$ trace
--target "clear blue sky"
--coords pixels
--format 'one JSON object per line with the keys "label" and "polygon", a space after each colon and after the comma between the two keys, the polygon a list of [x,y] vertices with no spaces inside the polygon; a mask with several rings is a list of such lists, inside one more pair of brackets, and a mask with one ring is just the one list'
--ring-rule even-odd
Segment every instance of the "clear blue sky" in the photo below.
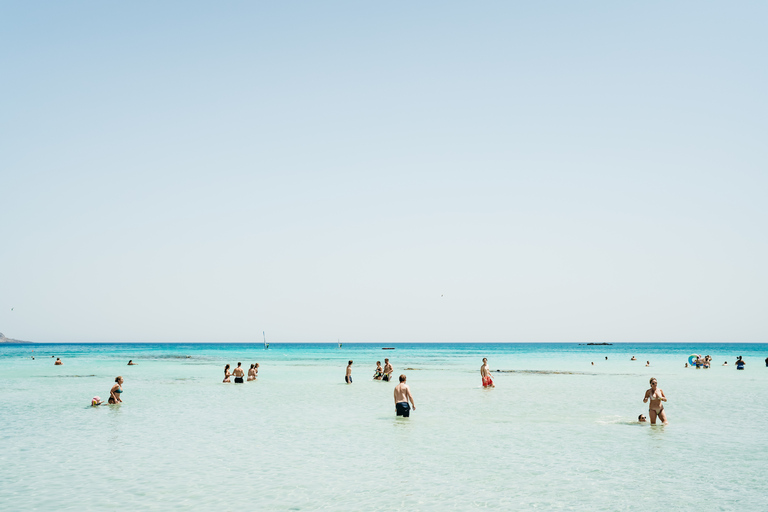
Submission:
{"label": "clear blue sky", "polygon": [[0,6],[0,92],[0,331],[11,337],[37,341],[259,341],[263,330],[275,341],[766,341],[768,300],[768,131],[766,2],[185,2],[15,2]]}

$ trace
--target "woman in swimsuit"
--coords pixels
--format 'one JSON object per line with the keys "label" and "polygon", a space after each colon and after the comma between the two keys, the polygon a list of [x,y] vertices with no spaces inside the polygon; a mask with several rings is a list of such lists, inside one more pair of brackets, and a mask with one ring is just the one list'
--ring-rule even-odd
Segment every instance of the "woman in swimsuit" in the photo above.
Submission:
{"label": "woman in swimsuit", "polygon": [[115,378],[115,383],[111,389],[110,394],[108,401],[109,404],[116,404],[122,402],[121,397],[122,392],[123,392],[122,388],[123,378],[119,376]]}
{"label": "woman in swimsuit", "polygon": [[258,363],[254,363],[254,379],[256,379],[258,377],[259,365]]}
{"label": "woman in swimsuit", "polygon": [[254,380],[256,379],[255,370],[255,365],[253,364],[251,364],[249,369],[248,372],[247,380],[250,381]]}
{"label": "woman in swimsuit", "polygon": [[381,380],[383,376],[383,372],[380,361],[377,361],[376,364],[377,365],[373,378],[375,380]]}
{"label": "woman in swimsuit", "polygon": [[232,374],[229,370],[230,369],[230,365],[228,363],[225,367],[224,371],[225,377],[223,381],[225,383],[231,383],[230,378]]}
{"label": "woman in swimsuit", "polygon": [[655,426],[657,417],[662,421],[664,425],[668,424],[665,412],[662,403],[668,401],[661,389],[657,387],[657,382],[656,378],[651,378],[650,381],[651,388],[646,391],[643,401],[645,403],[650,401],[649,406],[649,411],[651,424]]}

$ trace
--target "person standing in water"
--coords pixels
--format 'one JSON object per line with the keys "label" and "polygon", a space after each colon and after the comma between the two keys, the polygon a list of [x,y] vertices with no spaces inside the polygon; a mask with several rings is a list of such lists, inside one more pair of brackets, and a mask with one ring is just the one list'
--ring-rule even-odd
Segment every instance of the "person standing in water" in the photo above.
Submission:
{"label": "person standing in water", "polygon": [[[398,416],[409,417],[411,406],[415,412],[415,404],[409,387],[406,383],[406,377],[403,373],[399,378],[399,383],[394,390],[394,400],[396,408],[396,415]],[[409,400],[411,405],[409,407]]]}
{"label": "person standing in water", "polygon": [[56,360],[54,364],[55,365],[63,365],[63,363],[60,358],[56,358]]}
{"label": "person standing in water", "polygon": [[385,357],[385,363],[384,367],[382,380],[387,381],[387,382],[391,380],[391,376],[393,372],[393,368],[391,364],[389,363],[389,359]]}
{"label": "person standing in water", "polygon": [[226,383],[230,383],[231,372],[229,371],[230,367],[229,363],[225,365],[224,372],[225,376],[223,382]]}
{"label": "person standing in water", "polygon": [[123,377],[119,376],[115,378],[115,383],[111,389],[110,394],[108,401],[109,404],[116,404],[122,402],[121,397],[123,391],[122,389]]}
{"label": "person standing in water", "polygon": [[373,378],[375,380],[381,380],[383,375],[383,372],[380,361],[376,361],[376,369]]}
{"label": "person standing in water", "polygon": [[650,423],[655,426],[657,417],[662,421],[664,425],[667,425],[668,423],[662,402],[666,402],[667,399],[662,390],[657,387],[657,378],[650,378],[650,389],[647,390],[644,397],[643,402],[646,403],[650,401],[649,406]]}
{"label": "person standing in water", "polygon": [[348,384],[352,384],[352,376],[351,376],[353,360],[349,360],[348,365],[346,368],[345,382]]}
{"label": "person standing in water", "polygon": [[255,365],[253,364],[251,364],[249,369],[248,372],[247,380],[250,381],[255,380],[256,378],[255,369]]}
{"label": "person standing in water", "polygon": [[481,375],[482,384],[483,388],[489,388],[487,387],[496,388],[490,374],[490,372],[487,361],[487,358],[483,358],[483,364],[480,369]]}
{"label": "person standing in water", "polygon": [[235,383],[244,383],[243,378],[245,374],[244,370],[241,366],[242,362],[238,362],[237,366],[233,372],[233,374],[235,378]]}

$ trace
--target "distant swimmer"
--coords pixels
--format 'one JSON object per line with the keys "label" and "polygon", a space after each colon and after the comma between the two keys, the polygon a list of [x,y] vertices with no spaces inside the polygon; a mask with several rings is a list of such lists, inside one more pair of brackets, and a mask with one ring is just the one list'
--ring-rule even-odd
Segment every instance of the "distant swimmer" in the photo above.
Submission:
{"label": "distant swimmer", "polygon": [[650,423],[655,426],[657,417],[662,421],[664,425],[668,424],[666,416],[662,402],[668,401],[661,388],[657,388],[657,378],[651,378],[650,383],[651,387],[646,392],[643,400],[644,404],[650,401],[649,405]]}
{"label": "distant swimmer", "polygon": [[722,366],[728,366],[728,365],[727,361],[725,361]]}
{"label": "distant swimmer", "polygon": [[132,360],[128,360],[130,361],[126,364],[129,365],[137,365],[137,364],[132,362]]}
{"label": "distant swimmer", "polygon": [[736,365],[737,370],[744,370],[745,365],[745,361],[743,360],[742,356],[738,356],[738,357],[735,363]]}
{"label": "distant swimmer", "polygon": [[393,372],[393,366],[389,363],[389,359],[385,357],[385,364],[384,366],[382,380],[387,382],[391,380],[391,376]]}
{"label": "distant swimmer", "polygon": [[54,364],[57,365],[63,365],[63,363],[60,358],[56,358],[56,360]]}
{"label": "distant swimmer", "polygon": [[109,405],[110,404],[122,403],[121,396],[123,392],[122,386],[123,382],[123,377],[119,376],[115,378],[115,383],[110,391],[110,396],[108,400]]}
{"label": "distant swimmer", "polygon": [[247,381],[251,381],[256,379],[255,369],[255,365],[251,363],[247,376]]}
{"label": "distant swimmer", "polygon": [[642,414],[641,413],[638,417],[638,422],[642,423],[647,421],[646,417]]}
{"label": "distant swimmer", "polygon": [[594,362],[591,362],[591,365],[594,366]]}
{"label": "distant swimmer", "polygon": [[349,360],[348,364],[346,368],[345,382],[348,384],[352,384],[352,376],[351,376],[353,360]]}
{"label": "distant swimmer", "polygon": [[[396,415],[398,416],[409,417],[411,406],[415,412],[415,404],[409,387],[406,383],[406,377],[404,374],[399,376],[399,383],[394,390],[394,398],[396,409]],[[411,405],[409,407],[409,400]]]}
{"label": "distant swimmer", "polygon": [[495,386],[491,376],[487,361],[487,358],[483,358],[483,364],[480,369],[481,373],[481,377],[482,383],[483,388],[489,388],[487,387],[495,388]]}
{"label": "distant swimmer", "polygon": [[244,383],[243,378],[245,374],[245,373],[242,367],[241,368],[242,363],[238,362],[237,366],[233,372],[233,374],[235,378],[234,382],[237,383]]}
{"label": "distant swimmer", "polygon": [[376,361],[376,369],[373,378],[375,380],[381,380],[383,376],[383,372],[380,361]]}
{"label": "distant swimmer", "polygon": [[650,362],[648,360],[645,366],[648,367],[650,366]]}
{"label": "distant swimmer", "polygon": [[766,367],[768,367],[768,358],[766,358],[765,361]]}
{"label": "distant swimmer", "polygon": [[609,357],[605,356],[605,360],[608,360],[608,358]]}
{"label": "distant swimmer", "polygon": [[259,367],[259,363],[254,363],[254,376],[257,377],[258,377]]}
{"label": "distant swimmer", "polygon": [[636,357],[634,356],[632,356],[631,361],[636,361]]}
{"label": "distant swimmer", "polygon": [[231,378],[232,374],[230,371],[230,365],[228,364],[227,363],[224,369],[224,374],[225,376],[223,382],[226,383],[231,383],[230,376]]}

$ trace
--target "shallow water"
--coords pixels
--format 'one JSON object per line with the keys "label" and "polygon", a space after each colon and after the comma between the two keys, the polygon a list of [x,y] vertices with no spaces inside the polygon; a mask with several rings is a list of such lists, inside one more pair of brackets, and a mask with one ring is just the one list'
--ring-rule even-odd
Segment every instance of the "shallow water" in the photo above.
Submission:
{"label": "shallow water", "polygon": [[[451,510],[535,508],[577,510],[768,510],[765,464],[768,453],[767,369],[768,344],[659,344],[595,346],[572,344],[395,344],[396,351],[381,351],[381,345],[351,344],[273,345],[266,351],[259,345],[165,344],[73,345],[0,345],[0,510],[198,510],[250,508],[258,510]],[[377,361],[390,356],[397,374],[406,373],[418,406],[409,419],[395,418],[391,383],[370,380]],[[653,375],[667,396],[668,426],[639,425],[635,419],[648,408],[641,400]],[[240,385],[221,383],[224,363],[261,363],[258,381]],[[91,396],[107,397],[115,375],[125,377],[123,405],[89,408]],[[716,364],[709,371],[682,368],[691,352],[711,354]],[[479,371],[482,357],[488,357],[497,386],[494,390],[481,389]],[[347,359],[354,359],[352,386],[342,382]],[[748,361],[745,372],[732,367],[737,354]],[[52,355],[63,358],[64,366],[54,366]],[[129,358],[139,366],[125,366]]]}

